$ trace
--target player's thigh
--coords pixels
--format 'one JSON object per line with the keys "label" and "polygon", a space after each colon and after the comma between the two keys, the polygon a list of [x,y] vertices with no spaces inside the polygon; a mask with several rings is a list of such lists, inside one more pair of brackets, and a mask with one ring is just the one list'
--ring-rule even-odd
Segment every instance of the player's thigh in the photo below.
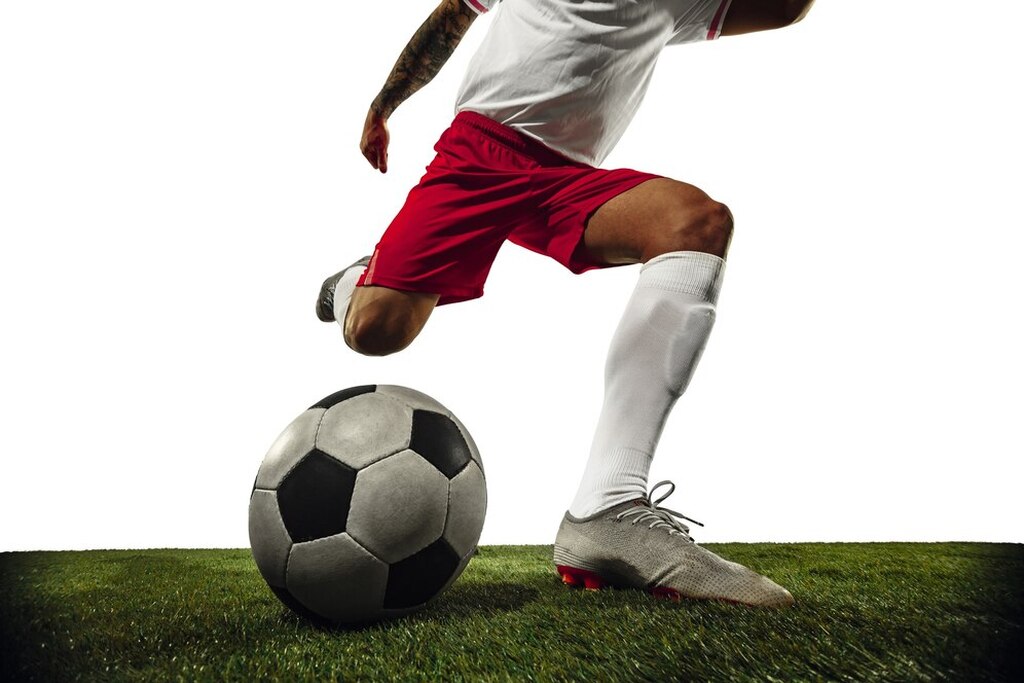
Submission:
{"label": "player's thigh", "polygon": [[672,251],[687,250],[702,251],[724,257],[731,231],[731,216],[727,207],[711,199],[704,191],[690,184],[666,178],[655,178],[644,182],[612,198],[596,210],[587,223],[583,243],[590,256],[599,262],[613,265],[645,262],[658,255]]}

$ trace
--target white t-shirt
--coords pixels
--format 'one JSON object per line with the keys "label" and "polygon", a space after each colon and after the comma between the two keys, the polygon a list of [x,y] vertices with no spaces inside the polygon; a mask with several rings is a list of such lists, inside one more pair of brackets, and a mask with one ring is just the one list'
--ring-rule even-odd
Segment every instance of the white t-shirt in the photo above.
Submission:
{"label": "white t-shirt", "polygon": [[[456,111],[468,110],[477,112],[528,135],[571,158],[597,167],[619,140],[637,110],[649,84],[659,54],[666,45],[716,39],[731,0],[503,0],[484,39],[470,63],[457,98]],[[498,5],[499,0],[463,0],[480,14]]]}

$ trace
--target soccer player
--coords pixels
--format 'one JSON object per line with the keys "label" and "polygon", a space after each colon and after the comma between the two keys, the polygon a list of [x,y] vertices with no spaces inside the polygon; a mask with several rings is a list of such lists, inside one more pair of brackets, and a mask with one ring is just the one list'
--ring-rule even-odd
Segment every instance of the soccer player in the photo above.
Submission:
{"label": "soccer player", "polygon": [[[691,184],[629,169],[599,169],[640,104],[664,46],[779,28],[801,20],[814,0],[442,0],[406,46],[377,97],[369,107],[360,144],[362,153],[376,170],[387,172],[389,132],[386,122],[397,107],[438,73],[478,15],[497,11],[457,93],[456,118],[435,145],[437,155],[369,256],[325,280],[316,307],[321,320],[341,323],[346,342],[355,352],[383,356],[406,348],[422,329],[434,307],[479,297],[494,258],[505,240],[553,258],[576,274],[590,269],[640,263],[639,280],[611,342],[605,370],[604,404],[577,496],[565,512],[553,550],[556,570],[567,584],[596,589],[606,585],[641,588],[660,596],[727,600],[751,605],[783,606],[794,602],[788,590],[740,565],[702,549],[690,536],[682,514],[658,506],[675,488],[670,481],[646,491],[649,467],[669,411],[686,388],[712,327],[734,220],[726,206]],[[653,502],[654,491],[663,484],[672,487]]]}

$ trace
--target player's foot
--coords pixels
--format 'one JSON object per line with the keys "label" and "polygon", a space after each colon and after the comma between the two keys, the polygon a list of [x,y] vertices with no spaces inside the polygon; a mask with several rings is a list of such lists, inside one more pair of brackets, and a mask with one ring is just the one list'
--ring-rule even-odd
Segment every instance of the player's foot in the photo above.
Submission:
{"label": "player's foot", "polygon": [[324,322],[335,322],[334,305],[334,299],[335,289],[338,283],[344,274],[351,269],[356,267],[363,268],[367,267],[371,257],[365,256],[344,269],[325,279],[321,287],[316,305],[316,313],[318,318]]}
{"label": "player's foot", "polygon": [[[676,600],[682,598],[713,599],[758,606],[784,607],[793,604],[794,599],[788,591],[770,580],[736,563],[727,561],[695,543],[689,535],[689,528],[672,516],[686,518],[682,514],[656,506],[675,490],[673,482],[663,481],[655,485],[647,496],[621,504],[582,519],[566,513],[558,531],[554,548],[556,570],[566,584],[596,590],[608,586],[640,588],[658,597]],[[651,499],[655,490],[664,484],[672,485],[670,491],[652,504]]]}

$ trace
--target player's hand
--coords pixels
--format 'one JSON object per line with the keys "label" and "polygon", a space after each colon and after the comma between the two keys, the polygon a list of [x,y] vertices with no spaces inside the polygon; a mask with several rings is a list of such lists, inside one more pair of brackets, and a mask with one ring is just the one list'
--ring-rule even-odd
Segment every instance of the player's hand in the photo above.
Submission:
{"label": "player's hand", "polygon": [[387,150],[389,142],[389,134],[385,118],[382,117],[371,108],[368,112],[364,126],[360,146],[362,153],[373,167],[383,173],[387,172]]}

